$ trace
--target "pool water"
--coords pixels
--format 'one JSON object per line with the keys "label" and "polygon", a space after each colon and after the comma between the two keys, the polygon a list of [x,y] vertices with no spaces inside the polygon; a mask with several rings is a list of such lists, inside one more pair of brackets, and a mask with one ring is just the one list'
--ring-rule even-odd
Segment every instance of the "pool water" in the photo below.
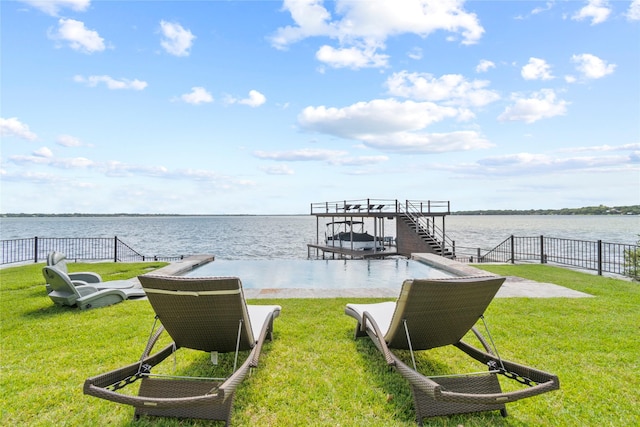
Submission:
{"label": "pool water", "polygon": [[306,288],[325,289],[368,288],[388,288],[399,289],[404,279],[421,278],[439,278],[456,277],[453,274],[440,270],[418,261],[403,259],[360,260],[272,260],[217,260],[194,269],[184,275],[190,277],[235,276],[240,277],[244,288],[250,289],[279,288]]}

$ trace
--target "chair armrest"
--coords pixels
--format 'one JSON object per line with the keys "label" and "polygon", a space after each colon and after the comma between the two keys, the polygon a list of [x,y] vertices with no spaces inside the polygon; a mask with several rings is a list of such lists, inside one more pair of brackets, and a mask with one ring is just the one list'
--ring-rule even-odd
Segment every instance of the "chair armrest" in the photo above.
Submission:
{"label": "chair armrest", "polygon": [[[374,319],[369,313],[370,312],[364,311],[362,317],[362,330],[367,332],[367,333],[378,348],[383,354],[388,365],[395,366],[396,362],[392,356],[392,354],[387,345],[377,323]],[[368,322],[370,326],[368,328],[367,324]]]}
{"label": "chair armrest", "polygon": [[102,282],[102,278],[99,274],[91,272],[77,272],[68,274],[69,278],[73,281],[77,280],[82,281],[89,283],[98,283]]}
{"label": "chair armrest", "polygon": [[75,287],[82,286],[88,286],[89,284],[88,282],[81,280],[71,280],[71,282]]}

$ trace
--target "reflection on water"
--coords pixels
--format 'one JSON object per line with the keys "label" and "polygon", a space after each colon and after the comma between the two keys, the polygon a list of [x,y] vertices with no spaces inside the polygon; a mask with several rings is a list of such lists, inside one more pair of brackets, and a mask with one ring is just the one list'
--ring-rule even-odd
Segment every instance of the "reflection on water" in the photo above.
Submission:
{"label": "reflection on water", "polygon": [[396,258],[381,260],[263,260],[259,259],[249,260],[217,260],[189,272],[186,276],[196,277],[219,276],[236,276],[240,278],[245,288],[387,288],[399,289],[404,279],[419,278],[437,278],[452,277],[452,275],[436,269],[417,261]]}

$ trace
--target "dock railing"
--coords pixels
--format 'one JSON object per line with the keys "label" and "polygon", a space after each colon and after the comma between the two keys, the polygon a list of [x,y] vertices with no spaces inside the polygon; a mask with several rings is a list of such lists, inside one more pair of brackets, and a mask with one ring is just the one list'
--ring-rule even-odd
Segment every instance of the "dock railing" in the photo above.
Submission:
{"label": "dock railing", "polygon": [[533,262],[557,264],[582,269],[596,271],[598,275],[609,273],[628,276],[637,280],[640,279],[640,245],[603,242],[602,240],[590,241],[540,236],[530,237],[517,237],[512,235],[492,249],[484,251],[479,248],[464,248],[459,246],[455,248],[456,257],[459,261],[480,263],[491,262],[511,263],[522,262]]}
{"label": "dock railing", "polygon": [[411,204],[412,209],[424,215],[435,214],[441,215],[450,213],[450,201],[408,200],[404,202],[388,199],[359,199],[357,200],[344,200],[328,202],[311,203],[311,215],[330,215],[343,216],[351,214],[375,214],[379,213],[396,214],[400,214]]}
{"label": "dock railing", "polygon": [[44,261],[48,253],[52,251],[58,251],[64,253],[67,259],[75,261],[81,260],[86,261],[102,261],[107,260],[115,262],[160,261],[173,261],[183,258],[183,256],[160,256],[156,255],[150,256],[141,254],[122,241],[115,235],[113,238],[46,238],[40,237],[6,240],[1,240],[0,265],[8,264],[30,262],[36,263]]}

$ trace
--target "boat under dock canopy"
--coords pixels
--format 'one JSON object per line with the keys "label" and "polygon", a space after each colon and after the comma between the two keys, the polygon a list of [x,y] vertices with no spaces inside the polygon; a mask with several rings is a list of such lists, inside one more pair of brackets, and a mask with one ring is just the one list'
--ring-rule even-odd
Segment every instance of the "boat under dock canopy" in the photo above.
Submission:
{"label": "boat under dock canopy", "polygon": [[[445,217],[450,214],[450,201],[437,201],[407,200],[403,202],[396,200],[372,199],[360,199],[331,202],[311,203],[311,212],[316,218],[316,242],[308,245],[308,257],[314,249],[317,258],[325,258],[326,253],[333,258],[379,258],[395,255],[410,257],[411,253],[420,252],[434,253],[445,256],[453,251],[453,243],[447,240],[445,233]],[[392,235],[386,235],[385,229],[395,231]],[[321,224],[326,229],[323,236],[320,231]],[[441,221],[441,226],[436,225],[436,218]],[[365,225],[370,228],[365,231]]]}

